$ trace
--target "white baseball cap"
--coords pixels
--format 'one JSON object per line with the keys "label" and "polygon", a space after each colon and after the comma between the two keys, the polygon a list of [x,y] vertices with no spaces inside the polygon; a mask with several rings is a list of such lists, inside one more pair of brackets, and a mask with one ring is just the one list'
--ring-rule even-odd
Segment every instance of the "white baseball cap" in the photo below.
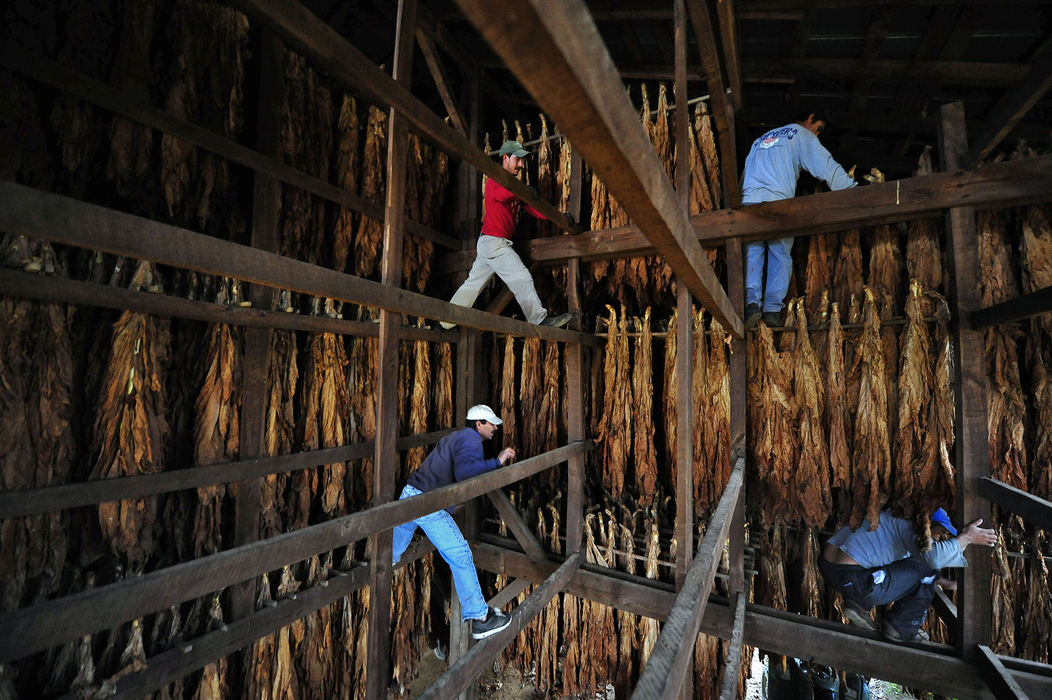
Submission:
{"label": "white baseball cap", "polygon": [[467,420],[484,420],[496,425],[501,425],[503,421],[495,413],[489,406],[480,404],[470,407],[466,415]]}

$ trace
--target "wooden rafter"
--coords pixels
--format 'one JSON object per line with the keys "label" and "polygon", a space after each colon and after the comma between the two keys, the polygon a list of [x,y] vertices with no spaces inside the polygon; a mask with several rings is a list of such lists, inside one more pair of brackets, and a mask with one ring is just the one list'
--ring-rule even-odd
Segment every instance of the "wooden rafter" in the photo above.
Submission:
{"label": "wooden rafter", "polygon": [[431,110],[402,85],[381,70],[360,51],[301,4],[284,0],[233,0],[233,4],[272,28],[292,46],[311,59],[320,69],[379,104],[397,110],[417,132],[420,137],[432,143],[450,155],[466,161],[504,186],[561,228],[568,228],[566,219],[552,204],[535,198],[526,185],[514,177]]}
{"label": "wooden rafter", "polygon": [[747,597],[746,591],[739,591],[735,597],[735,606],[733,627],[730,642],[720,695],[720,700],[734,700],[738,698],[740,671],[742,659],[742,649],[744,641],[744,628]]}
{"label": "wooden rafter", "polygon": [[461,115],[451,88],[449,79],[433,41],[427,33],[418,28],[416,34],[416,38],[441,99],[453,126],[458,132],[465,136],[467,135],[467,124]]}
{"label": "wooden rafter", "polygon": [[995,653],[986,645],[978,645],[981,674],[999,700],[1026,700],[1030,697],[1022,688]]}
{"label": "wooden rafter", "polygon": [[664,624],[654,650],[642,671],[632,696],[638,700],[656,698],[671,700],[677,699],[689,671],[693,670],[694,648],[732,519],[732,513],[738,502],[744,475],[744,458],[739,458],[707,527],[696,556]]}
{"label": "wooden rafter", "polygon": [[977,329],[1008,323],[1024,319],[1040,314],[1052,311],[1052,287],[1046,287],[1037,291],[972,312],[971,317],[972,326]]}
{"label": "wooden rafter", "polygon": [[1002,87],[1018,83],[1026,77],[1031,67],[1021,64],[962,61],[920,61],[889,59],[867,61],[863,59],[791,58],[772,58],[744,57],[743,62],[743,80],[747,82],[781,82],[788,79],[855,79],[866,78],[885,81],[926,82],[983,87]]}
{"label": "wooden rafter", "polygon": [[1015,127],[1019,122],[1052,87],[1052,37],[1046,41],[1042,50],[1043,56],[1036,61],[1025,78],[1011,89],[989,110],[984,119],[985,127],[973,141],[963,160],[964,167],[974,167],[982,162],[1003,140]]}
{"label": "wooden rafter", "polygon": [[718,48],[707,3],[703,0],[687,0],[687,11],[693,28],[698,49],[708,85],[712,115],[716,127],[724,197],[723,207],[734,208],[739,207],[740,197],[733,105],[727,99]]}
{"label": "wooden rafter", "polygon": [[[974,171],[946,172],[755,205],[741,210],[724,210],[693,215],[691,221],[702,245],[715,245],[737,236],[745,240],[769,239],[787,235],[812,235],[861,226],[870,226],[937,215],[949,207],[965,205],[992,208],[1036,203],[1052,199],[1052,156],[996,163]],[[635,226],[534,240],[526,246],[532,260],[555,262],[578,256],[584,260],[652,254],[653,249]]]}
{"label": "wooden rafter", "polygon": [[678,277],[730,332],[741,336],[742,324],[692,233],[687,213],[679,207],[676,196],[624,90],[596,27],[581,0],[551,4],[535,0],[519,0],[497,4],[483,0],[457,0],[462,10],[577,148]]}
{"label": "wooden rafter", "polygon": [[744,97],[742,90],[740,47],[737,40],[738,35],[733,0],[716,0],[716,7],[720,30],[720,36],[722,45],[725,68],[727,75],[727,87],[730,91],[730,101],[734,111],[742,109]]}
{"label": "wooden rafter", "polygon": [[409,499],[389,502],[373,508],[284,534],[188,561],[115,583],[20,609],[0,616],[0,625],[6,632],[0,636],[0,663],[5,663],[119,624],[213,592],[236,583],[348,544],[443,508],[463,502],[546,470],[585,450],[585,444],[575,443],[522,461]]}

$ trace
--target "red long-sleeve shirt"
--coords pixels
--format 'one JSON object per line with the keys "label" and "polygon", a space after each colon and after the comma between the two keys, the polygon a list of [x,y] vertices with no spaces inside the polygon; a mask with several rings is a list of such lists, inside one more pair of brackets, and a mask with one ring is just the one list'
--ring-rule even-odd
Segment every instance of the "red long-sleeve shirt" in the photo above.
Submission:
{"label": "red long-sleeve shirt", "polygon": [[509,239],[513,237],[517,214],[523,208],[536,218],[547,220],[545,216],[533,208],[525,204],[513,193],[492,178],[488,178],[484,189],[485,213],[481,229],[482,234]]}

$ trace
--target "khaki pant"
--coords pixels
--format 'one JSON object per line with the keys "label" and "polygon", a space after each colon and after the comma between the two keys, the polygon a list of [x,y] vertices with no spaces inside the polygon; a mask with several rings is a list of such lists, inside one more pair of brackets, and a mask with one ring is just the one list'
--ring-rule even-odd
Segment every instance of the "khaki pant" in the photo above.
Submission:
{"label": "khaki pant", "polygon": [[477,256],[467,278],[453,296],[449,303],[468,307],[472,306],[481,291],[494,274],[506,283],[530,323],[539,324],[546,318],[547,312],[540,300],[535,288],[532,276],[515,251],[509,239],[486,235],[480,235],[476,246]]}

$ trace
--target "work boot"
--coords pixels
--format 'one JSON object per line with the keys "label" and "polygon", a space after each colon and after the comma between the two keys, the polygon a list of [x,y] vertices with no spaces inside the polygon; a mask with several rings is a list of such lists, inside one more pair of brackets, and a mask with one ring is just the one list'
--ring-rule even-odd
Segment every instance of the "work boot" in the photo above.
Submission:
{"label": "work boot", "polygon": [[919,628],[914,636],[907,640],[903,637],[890,621],[885,620],[883,627],[883,636],[886,640],[898,643],[906,641],[915,642],[926,642],[930,640],[929,635],[924,630]]}
{"label": "work boot", "polygon": [[568,324],[573,317],[573,313],[566,313],[556,316],[546,315],[539,325],[548,327],[561,328]]}
{"label": "work boot", "polygon": [[781,312],[764,312],[762,315],[762,320],[769,328],[782,327]]}
{"label": "work boot", "polygon": [[875,632],[879,630],[876,623],[870,615],[870,611],[866,609],[860,604],[853,600],[844,598],[844,606],[843,615],[852,625]]}
{"label": "work boot", "polygon": [[745,318],[744,322],[744,326],[747,330],[755,328],[761,318],[761,307],[757,304],[751,303],[746,305],[744,314]]}
{"label": "work boot", "polygon": [[472,620],[472,637],[477,640],[491,636],[508,627],[511,623],[511,617],[496,608],[490,608],[486,617],[482,620]]}

